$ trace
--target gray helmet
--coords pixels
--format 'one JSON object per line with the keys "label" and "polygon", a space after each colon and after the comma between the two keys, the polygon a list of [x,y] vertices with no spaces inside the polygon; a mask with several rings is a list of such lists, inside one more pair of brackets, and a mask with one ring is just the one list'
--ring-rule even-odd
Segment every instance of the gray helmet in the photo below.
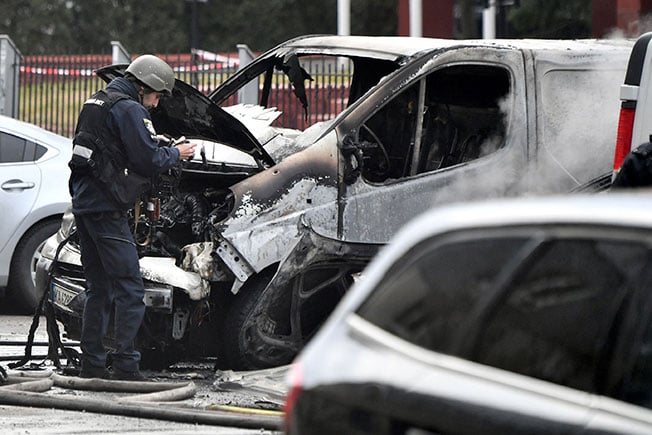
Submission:
{"label": "gray helmet", "polygon": [[145,85],[155,91],[171,94],[175,81],[174,71],[164,60],[152,55],[147,54],[137,57],[128,67],[125,72],[129,73]]}

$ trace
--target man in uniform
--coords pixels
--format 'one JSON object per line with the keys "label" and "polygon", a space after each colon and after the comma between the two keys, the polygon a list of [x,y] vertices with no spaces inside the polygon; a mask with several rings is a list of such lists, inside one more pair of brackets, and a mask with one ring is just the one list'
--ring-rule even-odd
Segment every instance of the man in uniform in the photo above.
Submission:
{"label": "man in uniform", "polygon": [[[195,144],[185,143],[170,147],[160,146],[148,110],[156,107],[164,94],[171,95],[175,78],[172,68],[160,58],[150,55],[143,55],[134,60],[128,67],[124,77],[118,77],[84,103],[75,133],[69,185],[81,251],[81,258],[88,289],[84,310],[81,339],[82,360],[81,377],[129,380],[141,380],[139,352],[135,350],[134,342],[145,312],[143,283],[140,273],[137,249],[129,225],[127,212],[146,189],[151,179],[194,155]],[[112,374],[106,367],[107,356],[103,342],[113,309],[115,349],[112,355]]]}

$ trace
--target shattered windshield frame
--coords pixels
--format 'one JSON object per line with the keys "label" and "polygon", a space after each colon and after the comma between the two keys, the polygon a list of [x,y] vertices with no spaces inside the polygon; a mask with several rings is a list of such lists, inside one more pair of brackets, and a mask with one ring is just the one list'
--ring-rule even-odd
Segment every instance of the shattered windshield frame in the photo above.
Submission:
{"label": "shattered windshield frame", "polygon": [[[302,131],[318,123],[331,121],[342,113],[374,86],[384,77],[400,68],[399,59],[390,60],[357,54],[334,53],[316,49],[307,49],[264,56],[257,59],[207,96],[221,107],[231,106],[239,102],[269,109],[273,108],[280,113],[271,125],[277,128],[298,130]],[[300,110],[294,102],[300,101]]]}

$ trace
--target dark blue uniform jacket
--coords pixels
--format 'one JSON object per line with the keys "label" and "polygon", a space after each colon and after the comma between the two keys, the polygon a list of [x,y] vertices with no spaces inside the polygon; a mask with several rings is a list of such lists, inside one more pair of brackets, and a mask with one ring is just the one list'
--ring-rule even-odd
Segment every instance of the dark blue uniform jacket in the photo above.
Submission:
{"label": "dark blue uniform jacket", "polygon": [[[137,90],[133,84],[126,79],[121,77],[113,80],[107,85],[107,90],[114,90],[129,96],[129,99],[123,99],[114,104],[109,113],[109,117],[105,120],[109,132],[115,136],[124,148],[125,153],[129,162],[128,167],[142,176],[149,177],[156,175],[175,166],[179,162],[180,154],[179,149],[172,147],[159,147],[155,137],[156,133],[152,124],[148,110],[139,103]],[[73,207],[73,214],[83,214],[118,210],[117,206],[104,194],[103,187],[90,173],[84,174],[72,174],[69,184]]]}

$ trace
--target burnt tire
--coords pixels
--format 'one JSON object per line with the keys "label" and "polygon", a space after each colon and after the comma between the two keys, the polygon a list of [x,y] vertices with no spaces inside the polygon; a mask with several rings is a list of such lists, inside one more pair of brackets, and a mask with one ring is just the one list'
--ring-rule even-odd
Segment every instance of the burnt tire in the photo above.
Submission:
{"label": "burnt tire", "polygon": [[222,339],[225,368],[236,370],[256,370],[289,364],[301,349],[316,332],[332,311],[352,283],[352,273],[354,269],[351,265],[334,264],[314,265],[295,276],[283,288],[267,287],[274,274],[273,268],[251,278],[240,290],[226,313]]}
{"label": "burnt tire", "polygon": [[[228,368],[235,370],[253,370],[270,366],[258,358],[252,346],[255,339],[251,336],[256,330],[250,326],[255,322],[255,318],[261,296],[273,275],[271,272],[258,275],[249,280],[240,290],[234,299],[226,314],[223,329],[223,346],[224,360]],[[285,359],[279,359],[279,365],[285,364]]]}
{"label": "burnt tire", "polygon": [[33,313],[36,309],[42,295],[38,294],[35,284],[35,279],[36,265],[40,256],[40,250],[47,239],[55,233],[60,227],[60,220],[49,220],[40,222],[35,225],[26,232],[17,245],[13,255],[10,268],[8,287],[11,299],[18,304],[20,309]]}

